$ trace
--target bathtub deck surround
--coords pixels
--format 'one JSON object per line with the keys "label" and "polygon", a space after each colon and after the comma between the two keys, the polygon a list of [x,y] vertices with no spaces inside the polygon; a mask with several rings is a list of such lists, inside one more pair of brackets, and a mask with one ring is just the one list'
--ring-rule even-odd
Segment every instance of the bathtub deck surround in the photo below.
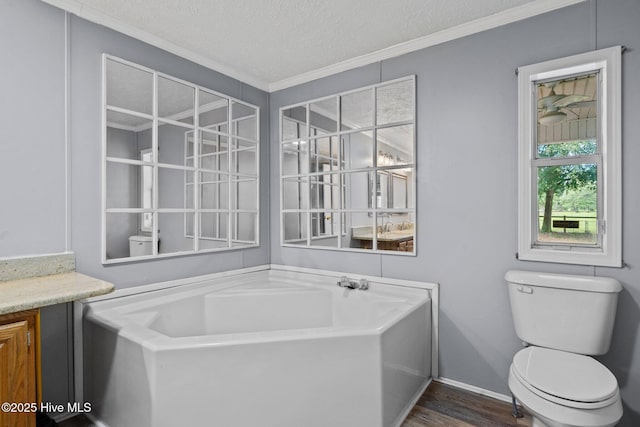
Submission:
{"label": "bathtub deck surround", "polygon": [[85,401],[93,402],[92,416],[109,426],[168,426],[184,424],[287,426],[363,425],[385,427],[399,426],[430,381],[432,374],[432,300],[438,285],[392,280],[368,277],[369,290],[350,289],[337,286],[341,273],[328,274],[313,270],[304,272],[275,267],[212,279],[193,278],[192,283],[175,286],[159,284],[166,289],[121,298],[105,299],[84,304],[84,349]]}

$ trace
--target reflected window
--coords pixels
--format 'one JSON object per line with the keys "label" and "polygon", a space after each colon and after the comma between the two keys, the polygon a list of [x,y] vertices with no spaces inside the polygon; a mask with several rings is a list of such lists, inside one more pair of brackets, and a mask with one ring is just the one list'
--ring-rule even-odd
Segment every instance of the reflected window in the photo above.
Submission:
{"label": "reflected window", "polygon": [[281,140],[281,210],[282,244],[288,246],[367,251],[372,252],[415,254],[415,117],[415,78],[411,76],[335,95],[281,108],[280,112]]}

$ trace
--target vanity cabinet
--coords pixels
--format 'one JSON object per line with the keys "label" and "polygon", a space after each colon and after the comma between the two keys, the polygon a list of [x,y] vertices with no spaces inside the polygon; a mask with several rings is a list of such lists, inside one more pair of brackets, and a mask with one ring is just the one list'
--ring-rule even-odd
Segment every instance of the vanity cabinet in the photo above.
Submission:
{"label": "vanity cabinet", "polygon": [[[37,404],[36,373],[36,358],[38,338],[36,334],[36,329],[38,322],[38,310],[29,310],[20,312],[0,315],[0,402],[19,403],[31,405]],[[29,406],[27,411],[13,412],[24,408],[10,408],[11,411],[0,410],[0,427],[10,426],[15,427],[31,427],[36,425],[35,418],[35,413]]]}

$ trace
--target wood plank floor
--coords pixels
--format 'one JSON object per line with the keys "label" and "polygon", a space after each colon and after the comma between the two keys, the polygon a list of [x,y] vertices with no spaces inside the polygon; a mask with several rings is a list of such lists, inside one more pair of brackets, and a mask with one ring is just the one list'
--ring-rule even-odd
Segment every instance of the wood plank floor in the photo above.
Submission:
{"label": "wood plank floor", "polygon": [[[437,382],[433,382],[423,394],[401,427],[414,427],[437,426],[456,427],[479,426],[531,426],[531,420],[529,416],[519,419],[512,417],[510,404],[491,398],[483,396]],[[92,423],[83,415],[80,415],[60,423],[58,427],[93,427]]]}
{"label": "wood plank floor", "polygon": [[514,418],[511,414],[512,409],[511,404],[434,381],[422,395],[401,427],[447,426],[454,427],[479,426],[531,426],[531,419],[528,415],[521,419]]}

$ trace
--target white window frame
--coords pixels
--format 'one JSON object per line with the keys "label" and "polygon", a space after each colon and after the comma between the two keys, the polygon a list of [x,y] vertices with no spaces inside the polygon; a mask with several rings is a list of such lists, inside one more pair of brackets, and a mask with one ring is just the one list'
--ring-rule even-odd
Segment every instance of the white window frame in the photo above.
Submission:
{"label": "white window frame", "polygon": [[[621,194],[621,63],[622,46],[617,46],[518,68],[519,123],[518,208],[518,258],[522,260],[599,266],[622,267],[621,233],[622,227]],[[599,197],[601,201],[598,226],[601,237],[598,247],[564,244],[536,245],[535,238],[538,226],[536,167],[536,129],[537,123],[536,82],[590,72],[599,72],[601,77],[598,140],[600,161],[598,175]]]}

